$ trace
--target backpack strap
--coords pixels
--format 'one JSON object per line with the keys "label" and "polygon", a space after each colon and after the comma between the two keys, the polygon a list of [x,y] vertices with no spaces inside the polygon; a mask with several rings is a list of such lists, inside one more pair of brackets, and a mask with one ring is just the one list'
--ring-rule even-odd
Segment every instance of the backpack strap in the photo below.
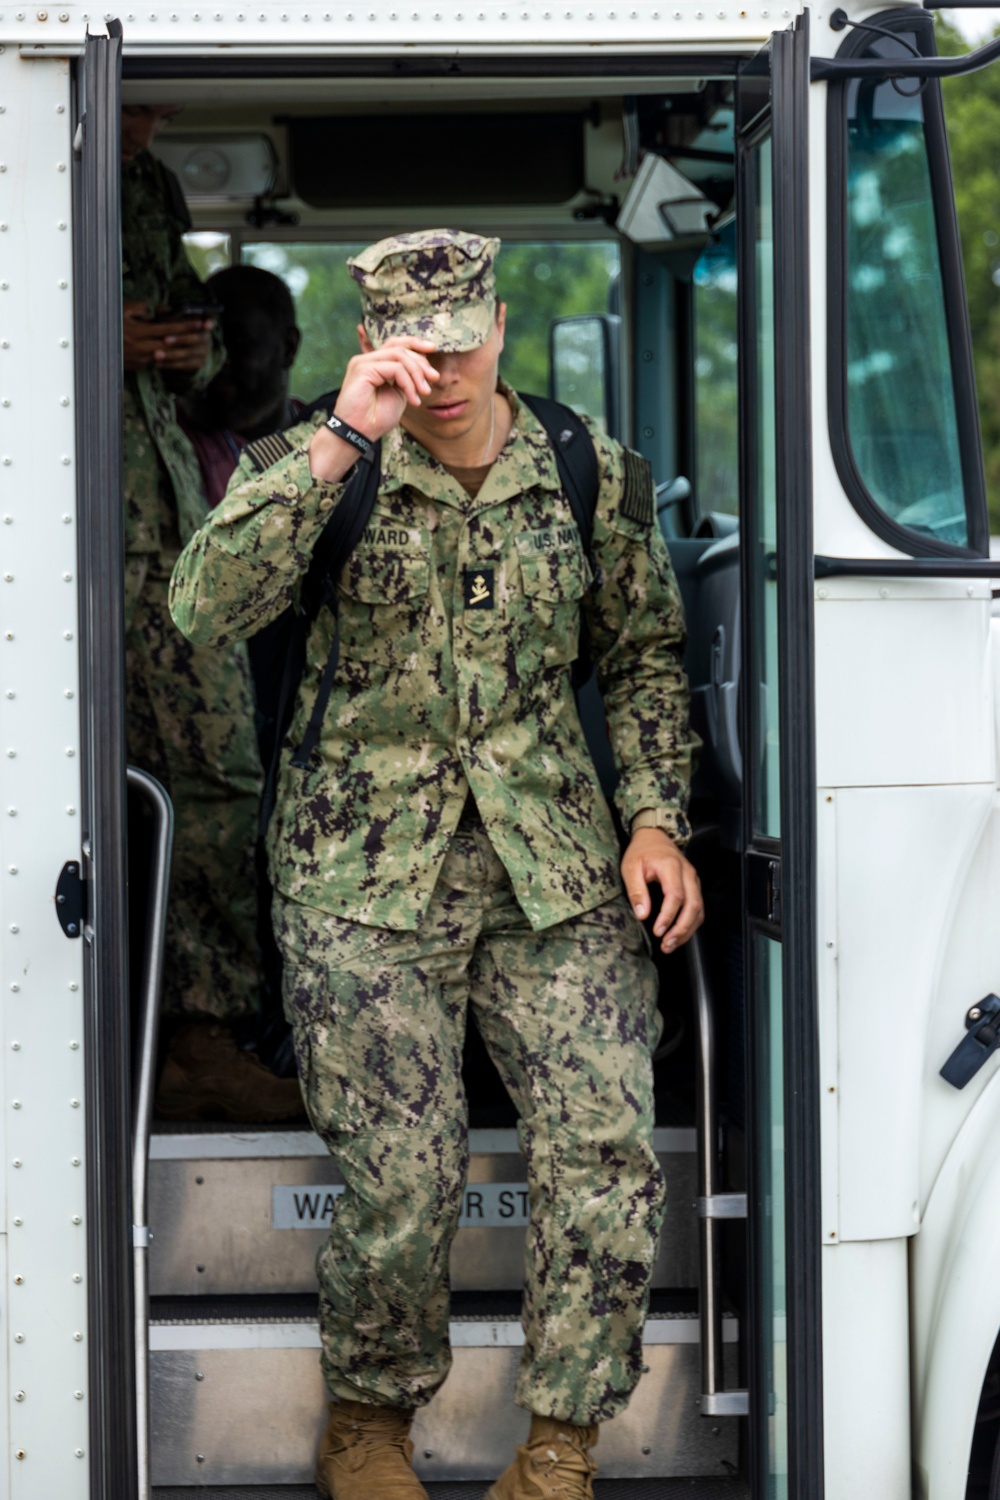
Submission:
{"label": "backpack strap", "polygon": [[358,544],[373,510],[381,477],[381,442],[358,460],[354,473],[315,546],[309,569],[303,582],[301,611],[305,635],[324,605],[330,608],[334,623],[334,636],[305,734],[292,756],[292,765],[299,769],[308,769],[311,757],[317,747],[339,660],[340,646],[337,582],[344,565]]}
{"label": "backpack strap", "polygon": [[[601,584],[601,571],[593,549],[593,525],[598,497],[600,474],[592,434],[580,417],[568,407],[549,398],[519,393],[520,398],[542,424],[553,448],[561,483],[580,535],[591,572],[591,588],[596,589]],[[590,646],[590,634],[586,615],[581,609],[578,657],[572,667],[572,685],[577,692],[590,678],[593,668]]]}
{"label": "backpack strap", "polygon": [[593,587],[600,583],[599,569],[592,549],[593,523],[597,504],[600,475],[592,435],[583,420],[570,408],[549,398],[519,393],[520,398],[542,424],[553,448],[561,482],[582,540],[593,577]]}

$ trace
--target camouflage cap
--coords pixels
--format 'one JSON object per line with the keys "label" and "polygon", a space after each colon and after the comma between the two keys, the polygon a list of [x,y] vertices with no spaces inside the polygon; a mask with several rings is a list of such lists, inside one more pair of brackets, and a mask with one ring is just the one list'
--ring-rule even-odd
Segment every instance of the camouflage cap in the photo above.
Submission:
{"label": "camouflage cap", "polygon": [[496,300],[494,262],[501,240],[447,229],[439,229],[398,235],[381,240],[346,262],[361,291],[363,320],[367,334],[376,348],[393,336],[408,335],[433,340],[442,352],[462,352],[481,346],[487,340],[495,318]]}

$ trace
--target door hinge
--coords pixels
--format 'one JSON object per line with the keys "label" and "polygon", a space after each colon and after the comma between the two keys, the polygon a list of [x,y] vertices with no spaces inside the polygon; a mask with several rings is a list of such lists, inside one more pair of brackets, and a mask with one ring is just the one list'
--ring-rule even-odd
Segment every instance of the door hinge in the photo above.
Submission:
{"label": "door hinge", "polygon": [[67,937],[74,939],[81,937],[87,916],[87,884],[82,876],[80,859],[65,862],[58,878],[55,895],[55,907],[60,926]]}
{"label": "door hinge", "polygon": [[990,994],[971,1008],[964,1019],[968,1033],[955,1049],[940,1070],[940,1075],[957,1089],[963,1089],[1000,1045],[1000,999],[994,994]]}

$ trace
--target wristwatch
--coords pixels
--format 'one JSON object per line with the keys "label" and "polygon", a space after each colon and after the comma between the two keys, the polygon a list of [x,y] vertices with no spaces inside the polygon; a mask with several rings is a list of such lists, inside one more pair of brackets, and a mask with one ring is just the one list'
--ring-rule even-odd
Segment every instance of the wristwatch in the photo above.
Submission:
{"label": "wristwatch", "polygon": [[633,833],[642,828],[655,828],[667,832],[671,832],[675,825],[675,814],[670,810],[663,808],[647,808],[639,811],[631,820],[631,832]]}

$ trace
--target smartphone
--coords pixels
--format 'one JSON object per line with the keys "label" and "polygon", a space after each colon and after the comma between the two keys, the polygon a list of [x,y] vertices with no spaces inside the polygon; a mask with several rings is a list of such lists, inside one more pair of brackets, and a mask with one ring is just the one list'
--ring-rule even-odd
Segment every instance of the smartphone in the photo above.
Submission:
{"label": "smartphone", "polygon": [[163,313],[155,314],[149,321],[156,323],[166,323],[182,321],[191,319],[216,318],[221,317],[223,309],[220,304],[212,302],[196,303],[192,302],[182,304]]}

